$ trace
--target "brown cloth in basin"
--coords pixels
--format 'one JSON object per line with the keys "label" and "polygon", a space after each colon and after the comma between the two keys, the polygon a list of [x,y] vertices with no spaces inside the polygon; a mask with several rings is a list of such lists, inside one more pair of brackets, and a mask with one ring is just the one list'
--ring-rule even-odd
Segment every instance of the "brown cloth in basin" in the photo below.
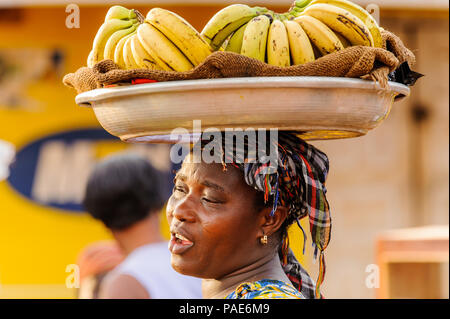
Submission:
{"label": "brown cloth in basin", "polygon": [[378,48],[362,46],[354,46],[329,54],[309,63],[287,67],[279,67],[267,64],[255,59],[231,52],[218,51],[213,53],[203,62],[191,70],[184,72],[152,70],[146,69],[122,69],[111,60],[104,60],[98,63],[92,68],[82,67],[74,73],[67,74],[63,80],[63,84],[76,89],[78,93],[118,83],[129,82],[134,79],[149,79],[161,82],[168,81],[202,79],[244,77],[287,76],[328,76],[332,77],[369,78],[380,83],[381,87],[387,87],[388,74],[396,69],[401,63],[406,62],[411,66],[415,63],[415,56],[403,43],[400,38],[388,31],[381,29],[384,44],[382,48]]}

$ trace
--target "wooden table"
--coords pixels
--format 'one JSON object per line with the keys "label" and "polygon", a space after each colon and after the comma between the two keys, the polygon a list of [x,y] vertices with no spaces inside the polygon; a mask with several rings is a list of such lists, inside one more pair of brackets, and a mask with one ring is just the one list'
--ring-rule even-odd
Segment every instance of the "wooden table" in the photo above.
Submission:
{"label": "wooden table", "polygon": [[448,225],[432,226],[394,230],[383,233],[377,238],[376,257],[380,276],[379,287],[377,290],[377,298],[416,298],[420,299],[437,298],[448,298],[449,229]]}

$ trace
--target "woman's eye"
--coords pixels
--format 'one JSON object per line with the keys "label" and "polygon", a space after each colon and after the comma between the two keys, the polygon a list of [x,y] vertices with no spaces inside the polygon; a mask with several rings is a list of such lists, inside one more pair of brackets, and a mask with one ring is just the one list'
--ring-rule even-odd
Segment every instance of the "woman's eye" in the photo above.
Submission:
{"label": "woman's eye", "polygon": [[220,201],[216,201],[218,200],[211,199],[204,197],[203,196],[202,200],[209,203],[216,204],[222,204],[222,202]]}
{"label": "woman's eye", "polygon": [[178,186],[174,186],[173,191],[173,192],[177,192],[186,193],[186,190],[185,192],[184,188]]}

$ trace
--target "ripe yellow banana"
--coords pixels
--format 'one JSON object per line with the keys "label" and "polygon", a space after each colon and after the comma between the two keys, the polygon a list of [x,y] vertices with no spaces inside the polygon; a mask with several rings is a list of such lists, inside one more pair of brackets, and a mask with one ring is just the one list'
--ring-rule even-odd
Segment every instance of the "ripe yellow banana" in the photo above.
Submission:
{"label": "ripe yellow banana", "polygon": [[122,29],[117,31],[113,33],[106,43],[104,51],[104,59],[109,59],[114,60],[114,57],[115,49],[118,43],[122,38],[131,33],[135,31],[137,27],[137,24],[135,24],[130,27],[126,29]]}
{"label": "ripe yellow banana", "polygon": [[243,4],[232,4],[218,11],[207,23],[201,33],[214,50],[218,50],[226,39],[236,30],[256,16],[264,10],[259,10],[262,8],[253,8]]}
{"label": "ripe yellow banana", "polygon": [[140,68],[143,68],[155,70],[161,70],[161,69],[157,64],[152,56],[144,49],[137,36],[133,36],[130,41],[131,41],[131,49],[134,60]]}
{"label": "ripe yellow banana", "polygon": [[311,5],[321,3],[332,5],[344,9],[348,11],[360,19],[367,27],[372,35],[373,41],[375,47],[383,47],[383,42],[380,31],[380,28],[375,20],[372,15],[360,6],[350,1],[344,0],[314,0],[310,3]]}
{"label": "ripe yellow banana", "polygon": [[343,45],[333,31],[329,28],[323,23],[319,20],[310,16],[303,14],[293,20],[299,23],[307,34],[311,42],[315,45],[322,55],[325,55],[343,49]]}
{"label": "ripe yellow banana", "polygon": [[91,68],[95,65],[95,62],[93,60],[93,51],[92,49],[89,53],[87,60],[87,66]]}
{"label": "ripe yellow banana", "polygon": [[311,42],[313,49],[314,55],[316,60],[321,57],[325,55],[321,53],[317,47],[317,46],[312,43]]}
{"label": "ripe yellow banana", "polygon": [[268,64],[277,66],[284,67],[290,66],[290,60],[289,41],[286,28],[282,21],[278,20],[274,20],[270,26],[268,31],[267,56],[267,60]]}
{"label": "ripe yellow banana", "polygon": [[121,39],[119,41],[116,46],[114,53],[114,62],[118,65],[123,68],[127,68],[127,66],[124,60],[123,51],[124,45],[128,38],[129,38],[135,34],[136,34],[136,31],[133,31],[133,32],[125,36]]}
{"label": "ripe yellow banana", "polygon": [[105,21],[99,29],[94,39],[93,45],[92,62],[96,63],[104,59],[104,54],[105,46],[108,40],[112,34],[119,30],[127,29],[138,21],[134,19],[130,20],[110,19],[110,20]]}
{"label": "ripe yellow banana", "polygon": [[315,60],[315,56],[314,51],[308,36],[299,23],[289,20],[285,20],[284,23],[286,27],[288,36],[289,42],[290,51],[292,59],[292,64],[295,65],[307,63]]}
{"label": "ripe yellow banana", "polygon": [[198,31],[193,27],[183,18],[173,12],[159,8],[153,8],[148,13],[146,17],[146,22],[148,22],[162,33],[180,49],[195,67],[206,59],[212,52],[212,50],[210,46]]}
{"label": "ripe yellow banana", "polygon": [[228,41],[227,45],[226,46],[225,51],[229,51],[237,53],[240,53],[241,51],[243,40],[244,32],[247,25],[247,24],[242,25],[239,29],[235,31]]}
{"label": "ripe yellow banana", "polygon": [[158,66],[164,70],[186,71],[192,69],[193,65],[189,61],[183,54],[168,38],[149,23],[143,23],[138,27],[137,32],[138,37],[143,47],[154,59]]}
{"label": "ripe yellow banana", "polygon": [[110,8],[107,13],[105,17],[105,21],[113,19],[122,19],[120,20],[129,19],[133,19],[137,18],[135,10],[131,9],[131,10],[126,8],[122,6],[115,5]]}
{"label": "ripe yellow banana", "polygon": [[267,43],[267,38],[269,27],[271,23],[271,19],[265,15],[261,15],[256,17],[249,21],[246,28],[244,32],[243,41],[241,49],[241,54],[265,62],[266,47]]}
{"label": "ripe yellow banana", "polygon": [[126,40],[124,45],[123,48],[123,59],[126,66],[126,69],[135,69],[140,67],[134,59],[131,48],[131,42],[133,39],[133,37],[136,37],[136,34],[134,34]]}
{"label": "ripe yellow banana", "polygon": [[334,31],[339,33],[349,40],[352,45],[373,46],[373,39],[369,30],[361,20],[347,10],[328,4],[315,4],[307,7],[302,13],[302,15],[307,15],[316,18],[325,24]]}
{"label": "ripe yellow banana", "polygon": [[335,34],[339,39],[343,45],[344,47],[345,48],[346,48],[352,45],[344,36],[337,32],[335,32]]}

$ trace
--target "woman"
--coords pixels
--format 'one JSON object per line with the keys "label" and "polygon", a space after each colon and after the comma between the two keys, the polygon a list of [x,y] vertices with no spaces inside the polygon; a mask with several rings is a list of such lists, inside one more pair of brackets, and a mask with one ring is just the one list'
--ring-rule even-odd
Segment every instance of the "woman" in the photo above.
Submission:
{"label": "woman", "polygon": [[[253,152],[248,152],[248,145],[238,146],[234,142],[232,151],[228,150],[222,139],[220,161],[215,163],[206,163],[193,156],[188,156],[175,176],[173,193],[167,204],[167,216],[172,236],[169,246],[172,256],[171,262],[174,269],[183,274],[203,278],[203,296],[207,298],[321,298],[319,287],[325,272],[323,252],[330,239],[331,222],[324,183],[328,172],[328,160],[325,154],[289,132],[280,132],[277,140],[271,142],[276,143],[278,164],[275,168],[254,160]],[[318,283],[317,287],[289,249],[287,233],[287,227],[309,214],[312,238],[316,248],[315,254],[320,250]],[[201,139],[198,144],[203,150],[211,141]],[[244,161],[237,161],[236,154],[244,154]]]}

